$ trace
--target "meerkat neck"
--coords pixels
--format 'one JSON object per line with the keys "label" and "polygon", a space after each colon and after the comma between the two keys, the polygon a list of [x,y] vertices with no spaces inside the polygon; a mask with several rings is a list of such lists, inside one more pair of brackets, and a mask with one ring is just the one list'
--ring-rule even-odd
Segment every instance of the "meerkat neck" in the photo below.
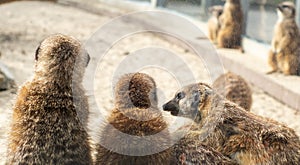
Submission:
{"label": "meerkat neck", "polygon": [[283,13],[282,15],[281,11],[277,10],[278,20],[277,22],[279,23],[283,22],[284,18]]}
{"label": "meerkat neck", "polygon": [[212,99],[211,95],[208,95],[205,100],[198,108],[198,112],[196,116],[194,121],[197,123],[204,123],[206,118],[208,115],[211,108],[212,100]]}

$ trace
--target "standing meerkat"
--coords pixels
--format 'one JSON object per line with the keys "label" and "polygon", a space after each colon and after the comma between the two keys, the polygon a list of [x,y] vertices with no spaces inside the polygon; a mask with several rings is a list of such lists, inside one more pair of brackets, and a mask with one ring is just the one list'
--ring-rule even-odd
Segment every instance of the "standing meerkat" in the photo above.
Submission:
{"label": "standing meerkat", "polygon": [[269,53],[268,61],[269,65],[272,69],[269,73],[277,72],[278,71],[283,73],[286,75],[299,75],[299,71],[300,41],[300,36],[298,27],[295,20],[295,13],[296,13],[294,4],[288,1],[286,2],[280,3],[277,7],[278,20],[275,26],[274,35],[272,41],[272,48]]}
{"label": "standing meerkat", "polygon": [[212,86],[215,91],[226,98],[227,99],[237,104],[249,112],[252,104],[252,92],[250,87],[244,78],[231,72],[227,72],[229,73],[223,74],[215,80]]}
{"label": "standing meerkat", "polygon": [[217,43],[218,41],[218,47],[223,48],[230,48],[239,49],[243,52],[242,43],[242,38],[241,38],[243,27],[243,14],[241,5],[240,0],[226,0],[224,7],[223,13],[220,17],[221,27],[218,34],[218,38]]}
{"label": "standing meerkat", "polygon": [[208,33],[209,38],[213,43],[217,43],[217,39],[218,33],[221,27],[220,18],[220,16],[223,12],[223,6],[217,5],[218,6],[213,6],[209,8],[209,12],[211,13],[211,16],[209,20],[208,21],[208,29],[209,35]]}
{"label": "standing meerkat", "polygon": [[189,85],[178,91],[174,98],[163,106],[164,110],[174,112],[171,114],[193,118],[197,124],[194,129],[200,130],[203,134],[203,144],[211,147],[217,151],[235,160],[239,164],[247,165],[251,164],[298,164],[300,161],[300,142],[299,138],[293,130],[284,125],[272,120],[255,115],[252,113],[244,110],[240,107],[217,94],[211,87],[203,83],[198,83]]}
{"label": "standing meerkat", "polygon": [[81,92],[83,92],[81,83],[85,68],[88,64],[89,56],[82,47],[79,41],[71,37],[59,34],[48,37],[42,41],[36,52],[35,61],[35,73],[33,79],[23,85],[18,93],[17,99],[13,109],[12,126],[9,137],[8,154],[7,164],[92,164],[88,135],[83,125],[78,116],[77,111],[81,111],[82,106],[78,106],[75,100],[84,97]]}

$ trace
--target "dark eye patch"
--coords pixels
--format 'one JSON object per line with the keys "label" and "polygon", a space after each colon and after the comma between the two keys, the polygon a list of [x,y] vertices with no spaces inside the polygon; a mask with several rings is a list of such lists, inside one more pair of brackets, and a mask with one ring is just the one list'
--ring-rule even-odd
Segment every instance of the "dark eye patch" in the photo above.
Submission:
{"label": "dark eye patch", "polygon": [[179,100],[184,98],[185,97],[185,93],[184,92],[180,92],[176,95],[176,99]]}
{"label": "dark eye patch", "polygon": [[282,5],[283,8],[288,8],[290,7],[286,5]]}

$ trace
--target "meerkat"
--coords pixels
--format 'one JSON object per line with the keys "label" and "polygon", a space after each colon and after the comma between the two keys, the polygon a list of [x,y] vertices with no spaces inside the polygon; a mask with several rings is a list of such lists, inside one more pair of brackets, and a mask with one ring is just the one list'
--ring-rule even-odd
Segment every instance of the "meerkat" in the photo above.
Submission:
{"label": "meerkat", "polygon": [[299,30],[297,24],[295,20],[295,15],[296,11],[293,2],[288,1],[286,2],[280,3],[277,7],[278,20],[275,26],[274,35],[272,41],[272,48],[269,53],[268,61],[269,65],[272,69],[269,73],[277,72],[277,71],[281,72],[286,75],[299,75],[299,71],[300,41],[300,37]]}
{"label": "meerkat", "polygon": [[209,38],[213,43],[217,43],[217,39],[218,33],[221,27],[220,18],[220,16],[223,12],[223,6],[217,5],[218,6],[213,6],[209,8],[209,12],[211,13],[211,16],[209,20],[208,21],[208,29],[209,35],[208,33]]}
{"label": "meerkat", "polygon": [[243,28],[243,14],[241,5],[240,0],[226,0],[224,7],[223,13],[220,17],[221,27],[219,31],[218,36],[217,43],[218,41],[218,47],[223,48],[228,48],[239,49],[243,52],[241,37]]}
{"label": "meerkat", "polygon": [[[169,164],[171,160],[171,150],[167,149],[170,144],[171,138],[168,131],[166,122],[165,122],[161,112],[157,106],[157,102],[156,85],[152,77],[143,73],[130,73],[132,74],[127,74],[120,78],[115,87],[115,107],[108,118],[108,123],[104,123],[104,128],[100,135],[100,142],[102,143],[97,146],[96,164],[141,164]],[[143,141],[139,142],[138,139],[130,138],[130,139],[120,136],[120,132],[131,136],[143,138],[149,138],[148,142]],[[133,153],[133,156],[119,153],[123,151]],[[147,153],[149,155],[135,156],[134,153]],[[158,149],[159,153],[152,153],[156,149]],[[101,144],[109,145],[110,148],[107,148]]]}
{"label": "meerkat", "polygon": [[171,111],[173,115],[189,117],[194,119],[197,125],[193,126],[207,136],[202,139],[203,144],[211,147],[222,154],[229,157],[234,160],[239,164],[298,164],[300,161],[300,142],[299,138],[294,131],[283,124],[269,119],[258,116],[250,112],[244,110],[239,106],[221,96],[208,85],[203,83],[195,83],[187,86],[178,91],[174,98],[162,106],[165,111]]}
{"label": "meerkat", "polygon": [[237,104],[243,108],[249,112],[252,104],[252,92],[250,87],[245,79],[240,76],[235,74],[231,72],[226,72],[228,73],[223,74],[215,80],[212,86],[215,91],[226,98],[227,99]]}
{"label": "meerkat", "polygon": [[[82,108],[81,106],[77,107],[75,100],[83,96],[81,95],[75,95],[83,91],[81,83],[85,67],[87,66],[89,57],[85,50],[82,48],[81,43],[72,37],[60,34],[56,34],[48,37],[42,41],[36,52],[35,60],[35,71],[33,79],[24,84],[20,89],[13,109],[12,126],[9,138],[7,164],[92,164],[91,151],[89,144],[89,137],[84,127],[77,114],[77,108]],[[72,88],[77,90],[72,92]]]}
{"label": "meerkat", "polygon": [[[200,145],[194,148],[193,144],[197,139],[195,133],[187,135],[173,146],[171,143],[171,136],[167,128],[167,124],[164,119],[161,112],[158,108],[157,103],[157,93],[154,79],[148,75],[143,73],[131,73],[120,78],[115,88],[115,108],[108,119],[108,123],[112,126],[105,125],[100,138],[101,142],[97,147],[96,164],[177,164],[200,163],[207,162],[205,163],[219,162],[225,164],[232,164],[232,161],[228,158],[208,147]],[[154,147],[162,150],[161,152],[143,156],[125,155],[113,151],[114,147],[118,147],[126,149],[130,149],[134,152],[138,151],[149,150]],[[145,136],[154,135],[160,133],[159,137],[154,137],[149,144],[139,143],[135,146],[134,139],[131,143],[129,139],[121,139],[120,132],[135,136]],[[111,149],[107,148],[100,144],[110,144]],[[161,147],[165,146],[166,150]],[[133,116],[135,118],[129,118]]]}

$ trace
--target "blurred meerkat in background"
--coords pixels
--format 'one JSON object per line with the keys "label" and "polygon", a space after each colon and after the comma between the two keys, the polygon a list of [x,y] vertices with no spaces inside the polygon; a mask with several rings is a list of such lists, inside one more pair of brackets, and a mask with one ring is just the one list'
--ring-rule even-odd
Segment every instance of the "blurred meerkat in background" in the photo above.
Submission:
{"label": "blurred meerkat in background", "polygon": [[252,92],[250,87],[245,79],[239,75],[235,74],[231,72],[226,72],[228,73],[223,74],[217,78],[214,82],[212,86],[219,94],[223,96],[227,99],[237,104],[243,108],[248,111],[250,111],[252,103]]}
{"label": "blurred meerkat in background", "polygon": [[300,39],[299,30],[295,20],[295,6],[293,2],[285,1],[287,2],[280,3],[277,7],[278,20],[275,26],[274,35],[272,41],[272,47],[269,53],[268,61],[269,65],[272,69],[268,74],[276,72],[281,72],[287,75],[299,75],[299,57],[300,51],[299,47],[300,43]]}
{"label": "blurred meerkat in background", "polygon": [[223,12],[220,18],[221,27],[219,32],[217,41],[218,43],[218,47],[223,48],[230,48],[239,49],[243,52],[241,40],[242,31],[243,27],[242,28],[243,22],[243,14],[241,5],[240,0],[226,0]]}
{"label": "blurred meerkat in background", "polygon": [[208,35],[210,40],[215,44],[217,43],[217,36],[220,29],[221,28],[220,17],[223,12],[223,6],[217,5],[218,6],[213,6],[209,8],[209,11],[211,15],[210,19],[208,21],[208,29],[209,35]]}

